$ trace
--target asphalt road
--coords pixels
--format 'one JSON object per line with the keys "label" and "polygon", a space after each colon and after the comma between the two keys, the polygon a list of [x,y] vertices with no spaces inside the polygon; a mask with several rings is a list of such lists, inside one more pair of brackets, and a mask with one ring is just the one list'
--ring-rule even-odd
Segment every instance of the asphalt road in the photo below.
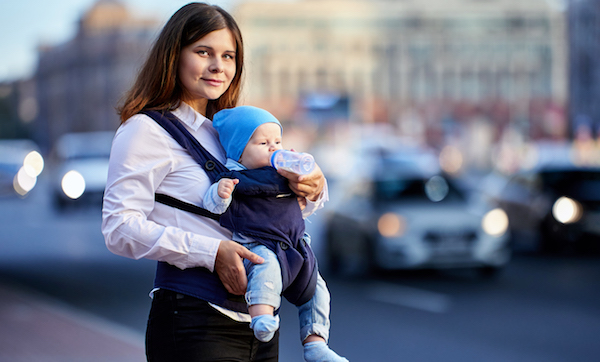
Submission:
{"label": "asphalt road", "polygon": [[[496,280],[485,280],[468,271],[442,272],[399,272],[376,275],[365,278],[342,279],[325,275],[332,294],[332,312],[331,347],[352,361],[512,361],[598,361],[600,350],[597,340],[600,333],[600,256],[566,256],[544,257],[533,255],[516,255],[504,272]],[[81,208],[62,213],[56,213],[49,202],[48,189],[43,183],[27,198],[0,197],[0,219],[2,223],[0,238],[0,284],[26,288],[59,301],[76,311],[84,312],[125,328],[142,340],[150,301],[147,295],[152,286],[154,262],[145,260],[135,261],[112,255],[105,249],[100,231],[100,212],[98,208]],[[283,303],[280,360],[286,362],[302,362],[295,308]]]}

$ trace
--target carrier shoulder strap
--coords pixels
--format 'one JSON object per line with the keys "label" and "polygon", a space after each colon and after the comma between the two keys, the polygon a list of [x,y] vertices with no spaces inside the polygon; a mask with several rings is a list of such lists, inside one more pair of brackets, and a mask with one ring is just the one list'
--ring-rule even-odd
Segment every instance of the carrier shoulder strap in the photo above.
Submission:
{"label": "carrier shoulder strap", "polygon": [[155,201],[178,209],[196,214],[202,216],[210,218],[214,220],[219,221],[221,215],[212,213],[206,209],[190,203],[188,203],[165,194],[155,193]]}
{"label": "carrier shoulder strap", "polygon": [[[207,174],[210,180],[214,183],[222,172],[228,171],[228,169],[202,146],[195,137],[194,138],[174,114],[168,111],[163,113],[158,111],[145,110],[140,112],[150,117],[165,129],[182,147],[186,149],[191,156],[204,170]],[[220,216],[198,206],[188,203],[167,195],[155,193],[155,201],[173,207],[189,212],[210,218],[218,221]]]}
{"label": "carrier shoulder strap", "polygon": [[182,123],[178,119],[175,115],[168,111],[164,113],[157,111],[145,110],[140,113],[145,114],[153,119],[167,131],[182,147],[186,149],[189,153],[205,171],[212,182],[216,181],[221,173],[229,170],[200,144],[196,138],[192,136]]}

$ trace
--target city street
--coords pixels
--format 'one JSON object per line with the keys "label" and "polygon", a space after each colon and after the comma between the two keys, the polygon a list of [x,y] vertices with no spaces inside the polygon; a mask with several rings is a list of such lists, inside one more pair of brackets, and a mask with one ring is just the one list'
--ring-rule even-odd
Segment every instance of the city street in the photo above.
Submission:
{"label": "city street", "polygon": [[[533,362],[572,361],[597,361],[600,350],[597,340],[600,333],[600,256],[555,256],[515,255],[514,259],[497,279],[485,280],[468,271],[440,272],[396,272],[356,279],[325,276],[332,294],[332,323],[330,346],[351,361],[379,362],[398,361],[489,361]],[[71,209],[59,214],[51,206],[48,186],[43,178],[29,196],[23,199],[12,196],[0,196],[0,218],[2,222],[0,241],[0,299],[29,300],[33,298],[44,304],[60,305],[63,312],[85,320],[85,326],[95,325],[99,331],[114,331],[116,337],[138,348],[122,347],[123,355],[106,357],[111,361],[143,361],[143,337],[150,301],[148,294],[152,287],[154,262],[146,260],[135,261],[112,255],[106,250],[100,228],[100,207]],[[280,362],[302,362],[295,308],[284,302],[282,318]],[[8,361],[6,351],[10,347],[13,361],[17,361],[18,346],[8,345],[8,340],[0,338],[0,361]],[[78,361],[101,361],[97,346],[90,341],[88,353],[72,359]],[[0,320],[0,335],[10,335],[7,324]],[[40,362],[61,360],[55,356],[35,357]],[[44,342],[34,338],[40,331],[33,331],[28,337],[40,343]],[[53,333],[74,333],[58,328]],[[65,348],[82,348],[80,343]],[[132,354],[132,348],[139,352],[139,356]],[[8,315],[1,310],[0,317]],[[25,343],[22,348],[32,348]]]}

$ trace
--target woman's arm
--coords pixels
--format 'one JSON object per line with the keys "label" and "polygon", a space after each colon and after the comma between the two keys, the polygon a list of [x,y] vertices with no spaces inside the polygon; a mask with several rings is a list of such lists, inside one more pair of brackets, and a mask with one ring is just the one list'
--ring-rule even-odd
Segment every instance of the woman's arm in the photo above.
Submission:
{"label": "woman's arm", "polygon": [[223,236],[209,230],[203,235],[185,230],[175,223],[162,225],[147,218],[155,207],[154,195],[158,187],[176,166],[176,161],[169,143],[169,139],[161,128],[146,116],[136,115],[126,122],[117,132],[112,146],[107,184],[104,197],[102,230],[108,250],[116,254],[135,259],[144,258],[165,261],[182,269],[200,266],[213,270],[218,249]]}
{"label": "woman's arm", "polygon": [[[135,259],[145,258],[167,262],[181,269],[193,267],[204,267],[217,273],[226,288],[231,293],[241,295],[245,293],[247,281],[242,259],[247,259],[254,263],[263,263],[262,258],[232,240],[225,240],[222,232],[214,221],[200,219],[194,215],[187,222],[173,216],[179,210],[172,210],[167,206],[155,204],[154,195],[161,184],[168,184],[169,191],[176,190],[178,186],[183,188],[180,192],[192,193],[198,191],[200,195],[205,192],[209,184],[208,177],[203,181],[207,184],[200,194],[199,188],[190,188],[201,182],[195,172],[203,175],[201,168],[191,159],[184,155],[189,167],[181,166],[181,157],[174,156],[170,143],[171,139],[156,123],[146,116],[136,115],[118,130],[113,143],[109,165],[109,173],[104,197],[102,229],[108,249],[115,254]],[[166,221],[160,224],[148,219],[150,213],[159,211],[155,207],[164,208],[161,215]],[[174,172],[179,172],[178,176],[166,181],[166,176]],[[184,229],[178,224],[186,224]]]}

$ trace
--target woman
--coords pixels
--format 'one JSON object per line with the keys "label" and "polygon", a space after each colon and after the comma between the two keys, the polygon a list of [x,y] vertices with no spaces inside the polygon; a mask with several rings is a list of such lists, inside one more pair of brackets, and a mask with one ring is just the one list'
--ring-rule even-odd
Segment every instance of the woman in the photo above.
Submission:
{"label": "woman", "polygon": [[[148,361],[278,361],[278,334],[268,343],[258,342],[249,326],[249,316],[236,306],[242,304],[247,281],[242,258],[261,264],[262,259],[231,239],[231,233],[216,222],[154,201],[157,192],[198,205],[211,183],[206,173],[174,139],[152,119],[140,112],[150,110],[169,111],[179,119],[204,148],[224,164],[226,157],[210,120],[217,111],[236,106],[239,97],[243,67],[243,43],[239,29],[232,16],[219,7],[200,3],[191,3],[178,10],[166,24],[155,43],[136,81],[119,110],[122,122],[114,138],[104,199],[102,229],[108,249],[116,254],[136,259],[145,258],[159,260],[146,338],[146,348]],[[296,195],[306,198],[308,209],[317,210],[327,198],[326,181],[317,166],[312,175],[300,176],[282,171]]]}

